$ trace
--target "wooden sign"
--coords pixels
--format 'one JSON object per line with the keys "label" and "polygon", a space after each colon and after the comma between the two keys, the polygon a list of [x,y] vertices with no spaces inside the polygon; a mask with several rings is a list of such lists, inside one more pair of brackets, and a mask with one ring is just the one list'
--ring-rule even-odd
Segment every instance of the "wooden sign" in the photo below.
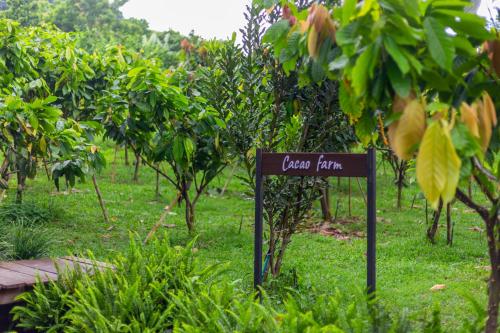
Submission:
{"label": "wooden sign", "polygon": [[255,202],[255,228],[254,261],[254,287],[257,288],[262,285],[263,274],[262,265],[263,231],[263,181],[265,176],[278,175],[284,176],[349,177],[362,177],[367,179],[367,290],[370,295],[374,294],[376,287],[376,153],[374,149],[369,149],[367,154],[323,153],[267,153],[258,148],[256,158],[256,179]]}
{"label": "wooden sign", "polygon": [[318,153],[262,153],[262,175],[310,176],[314,176],[327,177],[331,176],[346,177],[367,177],[368,173],[367,158],[367,154],[352,154]]}

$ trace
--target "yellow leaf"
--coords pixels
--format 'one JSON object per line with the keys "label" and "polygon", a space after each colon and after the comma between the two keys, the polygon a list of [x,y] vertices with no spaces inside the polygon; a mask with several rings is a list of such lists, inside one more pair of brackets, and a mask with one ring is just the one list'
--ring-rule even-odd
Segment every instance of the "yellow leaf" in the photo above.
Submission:
{"label": "yellow leaf", "polygon": [[495,106],[490,96],[487,92],[483,92],[483,103],[485,111],[489,116],[493,127],[497,125],[497,118],[496,113]]}
{"label": "yellow leaf", "polygon": [[309,55],[313,58],[317,58],[318,56],[320,45],[318,45],[319,43],[319,36],[313,24],[308,34],[308,41],[307,43]]}
{"label": "yellow leaf", "polygon": [[437,291],[442,290],[446,288],[446,285],[442,284],[437,284],[430,288],[431,291]]}
{"label": "yellow leaf", "polygon": [[444,205],[452,201],[455,195],[457,186],[458,186],[460,175],[461,161],[453,145],[449,131],[449,127],[445,126],[443,132],[445,139],[442,143],[446,150],[446,166],[445,170],[446,174],[446,179],[445,186],[442,192],[441,196]]}
{"label": "yellow leaf", "polygon": [[439,122],[434,122],[427,128],[422,141],[417,158],[416,170],[417,180],[425,196],[434,208],[437,208],[440,196],[445,186],[444,169],[442,158],[444,155],[444,151],[442,141],[444,136]]}
{"label": "yellow leaf", "polygon": [[44,153],[45,153],[47,148],[47,144],[45,138],[43,137],[42,136],[39,142],[39,147],[41,152]]}
{"label": "yellow leaf", "polygon": [[464,102],[461,106],[460,110],[461,114],[461,116],[460,120],[466,125],[470,132],[470,133],[476,137],[479,137],[479,132],[478,117],[476,108],[467,104]]}
{"label": "yellow leaf", "polygon": [[479,131],[479,136],[482,149],[486,151],[489,145],[491,139],[492,133],[492,120],[487,110],[486,111],[482,101],[478,101],[477,104],[478,123]]}
{"label": "yellow leaf", "polygon": [[90,148],[91,153],[95,154],[98,150],[98,147],[94,145],[93,144]]}
{"label": "yellow leaf", "polygon": [[333,21],[330,16],[328,9],[323,5],[313,4],[309,10],[308,20],[307,20],[310,27],[308,38],[308,50],[311,57],[316,58],[318,57],[321,46],[324,41],[329,37],[335,43],[335,34],[336,30],[335,25]]}
{"label": "yellow leaf", "polygon": [[426,124],[424,107],[416,100],[412,100],[405,108],[403,114],[399,120],[395,132],[391,134],[393,138],[391,142],[391,146],[397,156],[404,161],[412,158],[412,149],[420,142],[425,131]]}

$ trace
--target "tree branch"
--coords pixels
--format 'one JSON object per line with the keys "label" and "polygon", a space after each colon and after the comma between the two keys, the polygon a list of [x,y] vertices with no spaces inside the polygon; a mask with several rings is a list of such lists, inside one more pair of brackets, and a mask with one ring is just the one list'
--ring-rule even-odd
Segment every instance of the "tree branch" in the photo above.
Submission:
{"label": "tree branch", "polygon": [[489,214],[488,210],[484,207],[476,203],[463,192],[459,189],[457,188],[456,194],[456,198],[470,208],[474,210],[485,220],[489,219]]}

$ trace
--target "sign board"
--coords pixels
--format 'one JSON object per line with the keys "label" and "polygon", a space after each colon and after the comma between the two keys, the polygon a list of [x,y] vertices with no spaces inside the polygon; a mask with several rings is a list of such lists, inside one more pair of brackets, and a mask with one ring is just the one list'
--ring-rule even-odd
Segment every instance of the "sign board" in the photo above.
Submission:
{"label": "sign board", "polygon": [[265,176],[277,175],[282,176],[345,177],[361,177],[367,179],[367,283],[368,293],[372,294],[375,290],[376,284],[376,276],[375,272],[376,266],[376,197],[376,153],[374,149],[369,149],[367,154],[329,153],[267,153],[258,148],[256,159],[255,219],[254,276],[254,287],[258,288],[262,283],[263,276],[262,267],[263,225],[263,181]]}

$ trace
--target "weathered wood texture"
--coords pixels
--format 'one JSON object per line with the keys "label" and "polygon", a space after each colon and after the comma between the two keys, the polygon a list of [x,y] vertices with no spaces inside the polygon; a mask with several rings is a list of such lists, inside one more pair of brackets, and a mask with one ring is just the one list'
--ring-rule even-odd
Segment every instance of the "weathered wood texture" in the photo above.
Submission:
{"label": "weathered wood texture", "polygon": [[57,280],[58,267],[61,272],[69,269],[73,269],[77,266],[86,272],[91,273],[96,267],[99,269],[113,267],[105,263],[97,262],[93,262],[89,260],[75,257],[64,257],[55,259],[22,260],[13,262],[0,262],[0,305],[12,303],[16,295],[33,287],[38,276],[43,283],[52,280]]}
{"label": "weathered wood texture", "polygon": [[63,257],[56,259],[22,260],[11,262],[0,262],[0,332],[8,328],[9,322],[9,311],[16,302],[15,298],[22,293],[31,290],[37,281],[37,277],[43,282],[47,282],[53,280],[57,280],[59,267],[59,272],[63,272],[69,269],[72,270],[77,266],[85,272],[91,274],[96,269],[113,268],[108,264],[75,257]]}

